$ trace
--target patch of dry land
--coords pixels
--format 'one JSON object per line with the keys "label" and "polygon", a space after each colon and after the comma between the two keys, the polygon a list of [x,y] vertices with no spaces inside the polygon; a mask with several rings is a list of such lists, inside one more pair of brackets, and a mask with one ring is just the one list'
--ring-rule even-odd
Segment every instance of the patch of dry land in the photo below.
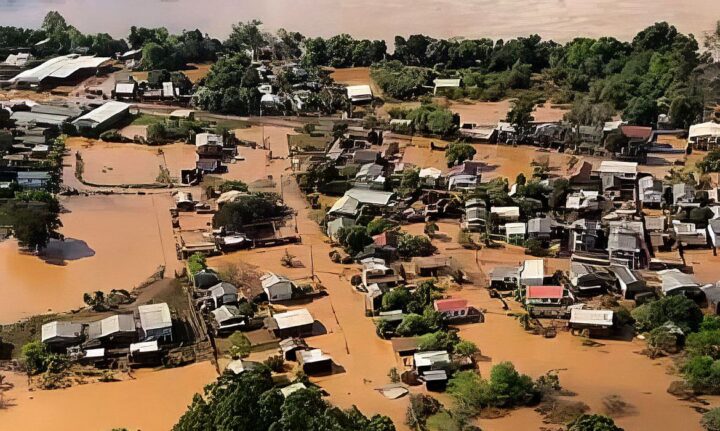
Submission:
{"label": "patch of dry land", "polygon": [[4,274],[0,288],[0,296],[7,299],[0,302],[0,323],[11,323],[23,318],[52,311],[63,312],[83,305],[83,293],[99,290],[129,289],[142,283],[161,265],[166,265],[170,274],[179,264],[175,257],[174,242],[169,210],[174,203],[168,193],[142,196],[131,195],[91,196],[64,197],[60,202],[67,212],[60,215],[63,225],[61,232],[65,237],[65,242],[53,241],[43,257],[20,253],[16,242],[11,240],[0,242],[0,273]]}
{"label": "patch of dry land", "polygon": [[0,410],[0,429],[34,431],[51,429],[59,431],[88,431],[109,430],[113,428],[126,428],[130,430],[170,430],[191,402],[195,393],[202,392],[204,385],[213,382],[217,376],[214,366],[208,361],[178,368],[155,371],[147,369],[133,372],[133,379],[116,382],[81,385],[59,390],[29,391],[26,377],[18,374],[9,374],[8,379],[16,386],[5,394],[5,398],[10,404],[9,408]]}

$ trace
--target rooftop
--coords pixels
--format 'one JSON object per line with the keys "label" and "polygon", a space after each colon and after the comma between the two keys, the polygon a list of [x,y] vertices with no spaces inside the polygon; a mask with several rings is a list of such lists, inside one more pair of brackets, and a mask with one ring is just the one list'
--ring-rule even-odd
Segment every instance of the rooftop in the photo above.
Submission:
{"label": "rooftop", "polygon": [[10,82],[40,82],[47,78],[68,78],[76,72],[82,69],[93,68],[98,68],[104,63],[112,59],[107,57],[80,56],[76,54],[71,54],[51,59],[34,68],[22,72],[10,80]]}
{"label": "rooftop", "polygon": [[126,103],[114,101],[109,101],[92,111],[80,117],[73,122],[73,124],[77,124],[81,122],[89,122],[95,124],[100,124],[129,109],[130,105]]}
{"label": "rooftop", "polygon": [[561,299],[564,295],[564,288],[561,286],[528,286],[526,295],[528,299]]}
{"label": "rooftop", "polygon": [[292,328],[307,325],[312,325],[314,322],[314,318],[307,309],[303,308],[303,309],[292,310],[287,312],[274,314],[273,317],[277,325],[278,329]]}
{"label": "rooftop", "polygon": [[138,307],[138,311],[142,328],[147,331],[148,330],[168,328],[172,326],[172,320],[170,310],[168,304],[164,303],[154,304],[142,305]]}

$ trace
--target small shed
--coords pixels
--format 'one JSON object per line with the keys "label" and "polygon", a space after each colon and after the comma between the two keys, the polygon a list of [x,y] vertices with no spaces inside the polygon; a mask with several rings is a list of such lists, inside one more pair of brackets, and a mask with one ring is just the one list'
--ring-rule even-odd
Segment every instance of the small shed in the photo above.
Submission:
{"label": "small shed", "polygon": [[220,282],[208,290],[208,295],[212,300],[215,308],[219,307],[223,305],[234,304],[238,303],[238,289],[232,284],[225,282]]}
{"label": "small shed", "polygon": [[159,340],[172,341],[172,319],[169,307],[167,303],[159,303],[155,304],[142,305],[138,307],[139,318],[144,335],[143,340],[148,341]]}
{"label": "small shed", "polygon": [[528,259],[530,260],[525,260],[519,272],[520,278],[520,284],[525,285],[530,285],[539,286],[544,284],[544,261],[541,259]]}
{"label": "small shed", "polygon": [[263,289],[267,295],[269,301],[272,302],[283,301],[292,299],[293,290],[295,286],[294,283],[284,276],[275,274],[270,272],[263,275],[260,279]]}
{"label": "small shed", "polygon": [[309,375],[332,373],[332,358],[328,355],[324,353],[319,349],[297,351],[296,355],[298,363],[304,372]]}
{"label": "small shed", "polygon": [[425,383],[426,389],[429,391],[437,392],[441,392],[445,390],[448,382],[448,378],[446,370],[429,370],[431,371],[426,371],[418,378]]}
{"label": "small shed", "polygon": [[268,330],[272,331],[276,337],[281,338],[309,336],[313,331],[314,319],[307,309],[303,308],[301,309],[293,310],[282,313],[278,313],[270,317],[265,319],[265,324]]}
{"label": "small shed", "polygon": [[213,316],[217,325],[216,330],[218,334],[233,332],[246,327],[248,323],[248,317],[240,313],[238,307],[231,305],[222,305],[222,306],[212,311]]}
{"label": "small shed", "polygon": [[393,350],[398,356],[403,357],[411,356],[415,354],[418,349],[419,337],[400,337],[396,338],[392,338],[391,342]]}
{"label": "small shed", "polygon": [[348,97],[352,103],[357,103],[370,102],[373,98],[373,94],[370,85],[356,85],[352,86],[347,86],[347,93]]}

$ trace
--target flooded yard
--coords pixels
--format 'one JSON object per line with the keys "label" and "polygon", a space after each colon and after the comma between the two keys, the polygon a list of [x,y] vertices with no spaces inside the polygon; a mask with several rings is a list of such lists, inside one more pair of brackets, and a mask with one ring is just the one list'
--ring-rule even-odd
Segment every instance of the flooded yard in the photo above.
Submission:
{"label": "flooded yard", "polygon": [[49,312],[63,312],[83,305],[82,294],[99,290],[129,289],[141,283],[161,265],[166,265],[169,275],[180,264],[175,258],[175,246],[168,209],[173,204],[170,195],[116,195],[112,196],[69,197],[61,199],[61,204],[68,211],[60,216],[64,226],[61,230],[66,242],[52,242],[44,258],[20,253],[16,242],[11,240],[0,242],[0,271],[3,275],[3,281],[0,285],[0,295],[13,301],[0,301],[0,324],[10,323],[29,316]]}
{"label": "flooded yard", "polygon": [[201,392],[205,385],[214,381],[217,375],[214,367],[209,361],[183,367],[159,371],[141,370],[133,373],[133,379],[116,382],[82,385],[60,390],[40,391],[29,391],[25,376],[17,374],[8,374],[10,382],[16,386],[4,395],[11,405],[6,409],[0,409],[0,429],[35,431],[47,430],[50,423],[53,430],[62,431],[93,431],[126,428],[130,430],[170,430],[191,402],[195,393]]}

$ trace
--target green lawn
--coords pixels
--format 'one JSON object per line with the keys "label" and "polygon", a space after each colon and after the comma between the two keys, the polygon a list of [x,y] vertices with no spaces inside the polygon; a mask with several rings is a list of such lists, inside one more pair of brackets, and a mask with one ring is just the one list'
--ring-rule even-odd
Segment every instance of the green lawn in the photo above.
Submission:
{"label": "green lawn", "polygon": [[297,135],[289,135],[288,137],[289,145],[292,147],[296,147],[302,150],[324,150],[329,140],[327,137],[313,137],[307,134],[301,134]]}
{"label": "green lawn", "polygon": [[167,117],[154,115],[150,114],[140,114],[132,121],[131,125],[136,126],[148,126],[152,124],[160,123],[164,123]]}

